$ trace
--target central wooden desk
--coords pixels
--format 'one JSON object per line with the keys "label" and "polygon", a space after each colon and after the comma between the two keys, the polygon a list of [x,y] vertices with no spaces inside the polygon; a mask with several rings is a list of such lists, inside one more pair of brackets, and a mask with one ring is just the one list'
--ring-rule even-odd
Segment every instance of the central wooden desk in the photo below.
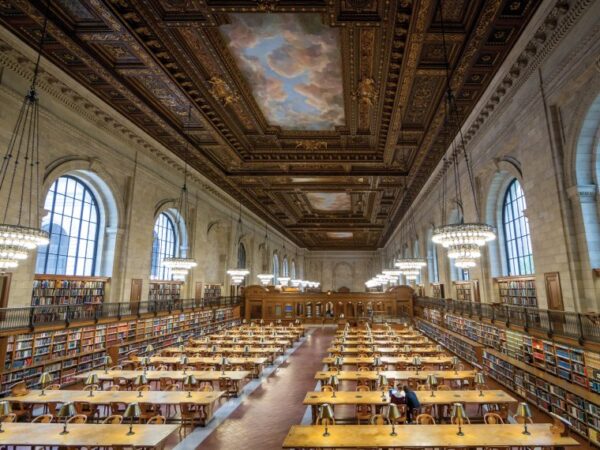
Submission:
{"label": "central wooden desk", "polygon": [[150,391],[142,392],[142,398],[137,391],[94,391],[91,397],[88,391],[76,390],[47,390],[44,396],[40,396],[42,390],[31,390],[26,395],[5,397],[4,400],[32,404],[64,403],[71,402],[86,402],[97,405],[108,405],[112,402],[128,403],[147,403],[157,405],[177,405],[183,403],[192,403],[200,406],[204,413],[205,423],[211,420],[213,411],[213,404],[226,393],[222,391],[206,392],[193,391],[189,392],[185,391]]}
{"label": "central wooden desk", "polygon": [[122,377],[129,380],[135,379],[138,375],[145,374],[146,378],[150,381],[160,381],[161,378],[169,378],[180,381],[184,379],[187,375],[193,375],[198,382],[208,382],[213,383],[226,378],[230,379],[233,385],[233,389],[230,393],[236,396],[240,394],[244,379],[253,376],[250,371],[215,371],[203,371],[189,370],[184,374],[183,370],[167,371],[163,371],[149,370],[144,373],[143,370],[110,370],[107,372],[99,370],[95,370],[77,375],[73,378],[84,380],[91,374],[96,374],[100,381],[111,381],[116,377]]}
{"label": "central wooden desk", "polygon": [[303,403],[305,405],[311,406],[312,418],[313,424],[318,416],[318,406],[325,404],[329,404],[335,409],[335,405],[374,405],[377,409],[390,403],[390,398],[386,392],[383,397],[381,391],[363,391],[359,392],[351,391],[335,391],[335,398],[333,392],[321,391],[308,392],[305,397]]}
{"label": "central wooden desk", "polygon": [[466,425],[462,427],[464,436],[457,436],[457,425],[396,425],[397,436],[390,436],[392,425],[335,425],[328,427],[330,435],[323,437],[324,426],[320,425],[303,426],[293,425],[285,439],[282,447],[287,449],[316,448],[421,448],[428,447],[441,449],[452,448],[491,447],[514,446],[551,448],[574,447],[581,445],[574,439],[553,434],[550,428],[551,424],[528,424],[530,435],[522,434],[523,426],[514,424],[494,425],[481,424],[483,425]]}
{"label": "central wooden desk", "polygon": [[127,435],[130,425],[122,424],[118,425],[88,424],[68,424],[69,433],[64,435],[60,434],[63,429],[63,424],[25,423],[4,423],[3,428],[5,432],[0,434],[0,446],[57,447],[65,448],[72,447],[82,447],[93,448],[102,447],[109,448],[138,447],[161,448],[168,437],[180,427],[177,425],[133,425],[134,435]]}

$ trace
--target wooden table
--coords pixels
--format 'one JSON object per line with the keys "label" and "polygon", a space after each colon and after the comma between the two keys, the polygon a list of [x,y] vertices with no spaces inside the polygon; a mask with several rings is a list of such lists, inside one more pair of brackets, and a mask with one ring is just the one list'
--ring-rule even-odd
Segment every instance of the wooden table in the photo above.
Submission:
{"label": "wooden table", "polygon": [[[379,373],[386,376],[388,380],[401,381],[415,380],[426,381],[428,374],[434,374],[438,379],[451,380],[473,379],[475,375],[475,371],[440,371],[422,370],[417,373],[416,371],[382,371]],[[360,379],[365,379],[375,381],[379,378],[376,371],[341,371],[330,370],[316,372],[315,379],[321,381],[328,380],[332,375],[336,375],[340,381],[357,381]]]}
{"label": "wooden table", "polygon": [[278,356],[283,353],[283,349],[280,347],[256,347],[258,346],[249,347],[247,352],[243,347],[218,347],[213,351],[211,347],[209,346],[204,349],[196,347],[184,347],[182,351],[179,347],[170,347],[162,349],[162,352],[170,354],[184,354],[205,353],[207,357],[214,354],[239,355],[263,356],[266,357],[269,363],[273,363]]}
{"label": "wooden table", "polygon": [[363,391],[359,392],[353,391],[339,391],[335,392],[335,397],[333,392],[320,391],[308,392],[305,397],[303,403],[305,405],[311,406],[312,418],[313,424],[318,416],[318,406],[325,404],[329,404],[335,409],[335,405],[374,405],[377,409],[384,405],[388,405],[390,401],[389,395],[385,392],[383,396],[381,391]]}
{"label": "wooden table", "polygon": [[[363,357],[342,357],[342,365],[373,365],[375,358],[371,356]],[[413,365],[413,357],[382,356],[381,361],[383,365],[392,364],[396,364]],[[430,357],[425,356],[421,357],[421,364],[451,364],[451,357],[447,356],[441,357]],[[327,364],[330,365],[334,363],[334,357],[326,357],[322,359],[323,364]]]}
{"label": "wooden table", "polygon": [[[262,371],[262,367],[267,363],[267,358],[261,357],[227,357],[229,365],[238,366],[240,365],[245,366],[252,364],[253,366],[253,371],[252,373],[254,377],[259,377]],[[188,357],[188,364],[197,364],[215,366],[221,366],[222,357]],[[171,365],[178,365],[180,361],[180,357],[151,357],[150,360],[151,363]]]}
{"label": "wooden table", "polygon": [[0,446],[57,447],[83,447],[92,448],[103,447],[107,448],[140,447],[161,448],[168,437],[180,427],[176,425],[145,425],[133,424],[134,435],[127,435],[130,426],[125,424],[115,425],[89,424],[68,424],[69,433],[65,435],[60,434],[63,429],[64,424],[22,423],[4,423],[3,428],[5,432],[0,434]]}
{"label": "wooden table", "polygon": [[575,447],[581,445],[574,439],[553,434],[550,429],[551,424],[529,424],[530,435],[522,434],[523,426],[514,424],[492,425],[483,424],[479,425],[466,425],[462,427],[464,436],[457,436],[457,425],[404,425],[396,426],[397,436],[390,436],[392,427],[388,425],[336,425],[328,427],[330,435],[323,437],[324,426],[320,425],[303,426],[297,425],[292,426],[283,443],[283,448],[419,448],[430,447],[443,449],[448,448],[510,446],[540,447],[547,448]]}
{"label": "wooden table", "polygon": [[454,390],[450,391],[435,391],[433,398],[430,391],[417,391],[415,392],[421,404],[440,405],[450,404],[458,402],[468,404],[497,404],[518,403],[518,400],[502,390],[484,390],[482,397],[479,390]]}
{"label": "wooden table", "polygon": [[259,338],[249,339],[243,339],[235,340],[235,342],[233,338],[222,338],[220,339],[216,339],[209,342],[205,341],[191,340],[192,345],[197,346],[209,347],[213,345],[221,345],[226,346],[234,344],[236,345],[265,346],[277,346],[286,348],[291,346],[289,340],[279,340],[267,339],[262,342],[261,343]]}
{"label": "wooden table", "polygon": [[162,378],[170,378],[181,381],[188,375],[193,375],[198,382],[208,382],[213,383],[226,378],[232,379],[233,388],[229,393],[237,396],[240,394],[244,379],[252,377],[252,372],[248,371],[213,371],[203,371],[189,370],[184,374],[183,370],[169,371],[163,371],[149,370],[144,373],[143,370],[109,370],[108,373],[100,369],[73,376],[77,379],[84,380],[91,374],[96,374],[100,381],[111,381],[116,377],[122,377],[129,380],[133,380],[139,375],[144,374],[149,381],[158,381]]}
{"label": "wooden table", "polygon": [[192,403],[200,406],[204,413],[204,424],[211,420],[213,411],[213,404],[226,393],[222,391],[205,392],[193,391],[150,391],[142,392],[142,398],[137,391],[94,391],[91,397],[88,391],[78,390],[47,390],[44,396],[40,396],[42,390],[31,390],[26,395],[5,397],[4,400],[22,402],[30,404],[41,404],[75,402],[86,402],[97,405],[108,405],[112,402],[128,403],[147,403],[157,405],[177,405],[183,403]]}

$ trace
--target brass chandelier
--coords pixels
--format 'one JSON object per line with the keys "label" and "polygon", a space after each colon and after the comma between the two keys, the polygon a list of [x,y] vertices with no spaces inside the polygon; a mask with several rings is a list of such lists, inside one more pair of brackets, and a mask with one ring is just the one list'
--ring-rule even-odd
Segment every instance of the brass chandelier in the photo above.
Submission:
{"label": "brass chandelier", "polygon": [[[10,138],[0,169],[0,195],[6,200],[0,231],[0,269],[9,269],[18,267],[19,262],[26,259],[31,251],[41,246],[49,245],[49,236],[47,232],[39,228],[39,104],[39,100],[36,87],[42,50],[47,33],[47,25],[50,2],[48,0],[38,49],[32,82],[17,115],[17,121]],[[13,217],[9,219],[9,209]]]}

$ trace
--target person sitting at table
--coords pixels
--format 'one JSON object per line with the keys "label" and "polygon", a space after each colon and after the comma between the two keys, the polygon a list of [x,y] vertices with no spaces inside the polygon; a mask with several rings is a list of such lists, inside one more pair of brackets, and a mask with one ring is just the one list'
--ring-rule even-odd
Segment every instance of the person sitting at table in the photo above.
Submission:
{"label": "person sitting at table", "polygon": [[404,393],[407,407],[407,423],[412,423],[412,415],[413,411],[419,409],[421,406],[417,396],[415,392],[411,390],[406,384],[403,388]]}

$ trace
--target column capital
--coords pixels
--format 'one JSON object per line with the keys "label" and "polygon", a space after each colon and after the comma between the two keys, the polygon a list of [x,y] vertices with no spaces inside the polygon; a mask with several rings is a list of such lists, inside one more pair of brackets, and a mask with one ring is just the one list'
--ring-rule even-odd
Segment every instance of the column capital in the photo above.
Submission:
{"label": "column capital", "polygon": [[598,194],[598,190],[597,186],[593,184],[588,185],[577,185],[567,188],[567,193],[571,201],[578,201],[582,203],[594,203]]}

